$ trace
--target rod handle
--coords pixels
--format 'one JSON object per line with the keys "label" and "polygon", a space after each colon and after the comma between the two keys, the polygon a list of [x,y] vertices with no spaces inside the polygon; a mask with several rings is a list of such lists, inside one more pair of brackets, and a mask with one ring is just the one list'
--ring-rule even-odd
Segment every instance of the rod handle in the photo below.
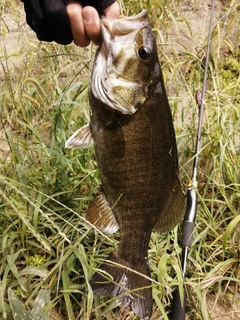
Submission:
{"label": "rod handle", "polygon": [[191,221],[184,221],[183,223],[182,242],[182,246],[185,247],[191,248],[193,240],[193,233],[195,225],[195,223]]}
{"label": "rod handle", "polygon": [[182,246],[191,248],[192,244],[193,236],[193,232],[195,224],[196,215],[197,207],[197,194],[195,188],[191,187],[189,187],[187,191],[187,205],[185,214],[182,227],[182,236],[183,234],[182,242]]}
{"label": "rod handle", "polygon": [[183,305],[182,304],[182,300],[181,302],[180,296],[179,289],[176,289],[173,296],[173,303],[172,307],[171,320],[183,320],[185,319],[185,315],[186,301],[187,295],[186,290],[184,290],[184,294]]}

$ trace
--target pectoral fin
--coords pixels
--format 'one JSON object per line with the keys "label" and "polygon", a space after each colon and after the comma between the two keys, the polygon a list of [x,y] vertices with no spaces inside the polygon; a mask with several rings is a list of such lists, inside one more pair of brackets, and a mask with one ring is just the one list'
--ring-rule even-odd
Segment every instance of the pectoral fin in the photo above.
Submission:
{"label": "pectoral fin", "polygon": [[70,138],[66,141],[65,148],[76,149],[84,149],[88,148],[92,146],[94,142],[92,136],[91,129],[89,124],[86,124],[86,125],[77,130]]}
{"label": "pectoral fin", "polygon": [[118,229],[118,226],[115,218],[111,209],[104,193],[101,189],[99,189],[95,196],[94,200],[91,202],[87,210],[86,215],[86,219],[100,230],[106,233],[111,234],[115,233]]}

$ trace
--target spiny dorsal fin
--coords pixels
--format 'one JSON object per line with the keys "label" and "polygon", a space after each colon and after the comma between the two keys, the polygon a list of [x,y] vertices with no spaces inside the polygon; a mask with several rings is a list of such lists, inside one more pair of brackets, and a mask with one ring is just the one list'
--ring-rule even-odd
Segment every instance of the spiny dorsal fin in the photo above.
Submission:
{"label": "spiny dorsal fin", "polygon": [[159,217],[154,227],[154,231],[162,232],[166,232],[171,230],[172,229],[181,221],[182,221],[184,213],[185,213],[186,202],[186,198],[182,190],[180,182],[177,176],[176,177],[175,182],[173,185],[172,192],[171,192],[169,197],[168,202],[165,206],[164,210]]}
{"label": "spiny dorsal fin", "polygon": [[88,148],[92,146],[94,142],[92,136],[91,129],[89,124],[86,124],[86,125],[77,130],[70,138],[66,141],[65,148],[78,149],[84,149]]}
{"label": "spiny dorsal fin", "polygon": [[106,233],[111,234],[115,233],[118,229],[118,226],[115,218],[110,207],[105,195],[101,188],[97,191],[97,192],[94,199],[90,204],[87,210],[86,215],[86,219],[100,230]]}

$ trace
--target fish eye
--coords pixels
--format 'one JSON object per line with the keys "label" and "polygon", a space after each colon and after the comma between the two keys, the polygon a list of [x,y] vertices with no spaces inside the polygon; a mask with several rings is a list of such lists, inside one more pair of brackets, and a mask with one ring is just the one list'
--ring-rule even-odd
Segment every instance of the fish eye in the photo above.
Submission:
{"label": "fish eye", "polygon": [[138,54],[141,59],[146,60],[150,57],[151,53],[151,49],[149,47],[143,46],[139,48],[138,53]]}

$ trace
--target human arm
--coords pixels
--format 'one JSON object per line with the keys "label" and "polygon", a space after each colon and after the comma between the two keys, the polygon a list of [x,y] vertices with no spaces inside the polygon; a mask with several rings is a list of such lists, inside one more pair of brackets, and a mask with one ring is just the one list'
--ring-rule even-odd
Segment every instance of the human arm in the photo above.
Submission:
{"label": "human arm", "polygon": [[87,46],[91,40],[96,44],[100,44],[101,40],[100,31],[100,21],[99,14],[103,14],[110,18],[118,18],[119,14],[119,7],[115,0],[89,0],[91,1],[84,0],[80,1],[48,0],[22,0],[24,3],[24,7],[26,14],[26,18],[27,22],[37,35],[38,39],[44,41],[55,41],[60,44],[69,44],[73,40],[78,45],[83,46]]}

